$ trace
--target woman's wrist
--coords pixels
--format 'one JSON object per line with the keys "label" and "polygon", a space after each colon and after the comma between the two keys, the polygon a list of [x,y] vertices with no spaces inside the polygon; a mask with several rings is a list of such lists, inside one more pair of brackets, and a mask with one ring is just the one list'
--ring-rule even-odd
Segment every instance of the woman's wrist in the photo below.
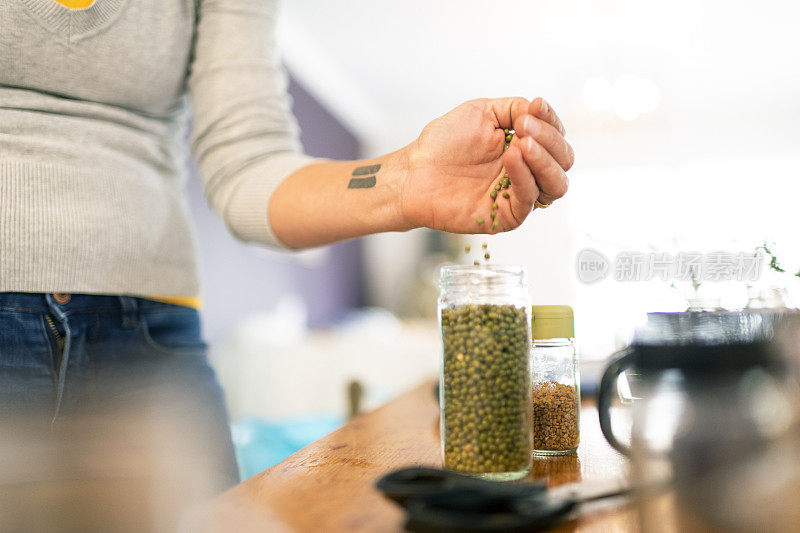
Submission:
{"label": "woman's wrist", "polygon": [[409,145],[385,156],[388,171],[387,181],[392,189],[391,198],[392,211],[386,231],[406,231],[421,227],[408,217],[407,203],[412,193],[409,189],[410,178],[412,170],[413,150],[413,145]]}
{"label": "woman's wrist", "polygon": [[417,227],[406,215],[403,203],[409,179],[410,168],[409,148],[404,148],[374,159],[358,161],[319,161],[303,167],[284,180],[273,193],[269,202],[269,220],[272,230],[280,241],[289,248],[306,248],[380,232],[406,231]]}

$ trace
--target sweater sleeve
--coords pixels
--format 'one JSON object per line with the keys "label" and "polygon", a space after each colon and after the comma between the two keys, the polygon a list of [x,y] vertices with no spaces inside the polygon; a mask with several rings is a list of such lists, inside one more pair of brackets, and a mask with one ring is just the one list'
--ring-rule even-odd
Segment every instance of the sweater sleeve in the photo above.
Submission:
{"label": "sweater sleeve", "polygon": [[300,152],[297,124],[290,110],[290,99],[286,91],[287,78],[277,58],[275,39],[277,0],[199,0],[194,56],[188,80],[194,116],[191,144],[203,181],[205,193],[212,207],[219,213],[234,236],[243,241],[282,246],[272,231],[268,219],[268,206],[271,195],[281,182],[293,172],[314,160]]}

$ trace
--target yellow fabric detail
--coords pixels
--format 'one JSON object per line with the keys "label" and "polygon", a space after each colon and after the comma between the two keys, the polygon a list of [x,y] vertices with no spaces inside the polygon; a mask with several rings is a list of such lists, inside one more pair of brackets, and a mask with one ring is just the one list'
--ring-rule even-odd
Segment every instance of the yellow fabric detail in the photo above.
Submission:
{"label": "yellow fabric detail", "polygon": [[193,308],[199,311],[202,307],[202,303],[200,297],[180,296],[148,296],[145,298],[152,300],[165,303],[182,306]]}
{"label": "yellow fabric detail", "polygon": [[96,0],[54,0],[59,3],[69,8],[74,9],[84,9],[90,7]]}

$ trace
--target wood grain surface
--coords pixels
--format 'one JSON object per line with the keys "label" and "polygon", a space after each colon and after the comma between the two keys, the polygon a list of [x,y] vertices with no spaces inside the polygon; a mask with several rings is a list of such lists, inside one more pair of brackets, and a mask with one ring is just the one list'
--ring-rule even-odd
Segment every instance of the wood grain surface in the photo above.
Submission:
{"label": "wood grain surface", "polygon": [[[385,499],[374,487],[375,481],[386,473],[401,467],[416,465],[441,466],[439,435],[439,412],[431,381],[410,391],[376,410],[357,417],[338,430],[299,451],[282,462],[249,479],[218,497],[194,519],[202,522],[204,531],[303,531],[347,532],[356,531],[403,531],[403,514],[400,508]],[[611,482],[625,479],[627,472],[626,460],[607,445],[600,432],[596,409],[586,404],[581,412],[581,442],[577,455],[536,459],[530,477],[546,480],[550,486],[576,482]],[[637,515],[631,506],[598,509],[563,525],[557,530],[587,532],[638,531]]]}

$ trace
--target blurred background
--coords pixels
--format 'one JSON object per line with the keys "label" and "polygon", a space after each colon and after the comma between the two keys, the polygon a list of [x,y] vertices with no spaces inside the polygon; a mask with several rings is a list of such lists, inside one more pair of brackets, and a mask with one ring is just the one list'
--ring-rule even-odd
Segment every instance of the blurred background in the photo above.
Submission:
{"label": "blurred background", "polygon": [[[546,211],[536,211],[518,231],[489,238],[446,235],[428,230],[380,235],[299,253],[261,249],[237,243],[207,206],[197,178],[191,181],[190,194],[201,247],[205,334],[229,403],[242,475],[250,476],[342,424],[352,411],[371,408],[438,372],[439,345],[435,320],[438,267],[445,262],[472,262],[462,248],[488,242],[495,263],[527,265],[534,304],[568,304],[574,307],[585,391],[591,392],[603,360],[625,342],[647,311],[680,311],[692,305],[732,308],[797,305],[800,264],[796,219],[800,174],[800,5],[786,1],[745,2],[708,0],[659,3],[630,0],[510,1],[284,0],[279,25],[279,43],[307,154],[338,159],[370,158],[410,143],[427,122],[472,97],[544,96],[560,114],[577,155],[569,194]],[[768,248],[758,280],[741,282],[667,280],[615,281],[613,273],[589,285],[576,275],[576,259],[587,247],[612,261],[619,253],[723,252],[753,254],[766,243]]]}

